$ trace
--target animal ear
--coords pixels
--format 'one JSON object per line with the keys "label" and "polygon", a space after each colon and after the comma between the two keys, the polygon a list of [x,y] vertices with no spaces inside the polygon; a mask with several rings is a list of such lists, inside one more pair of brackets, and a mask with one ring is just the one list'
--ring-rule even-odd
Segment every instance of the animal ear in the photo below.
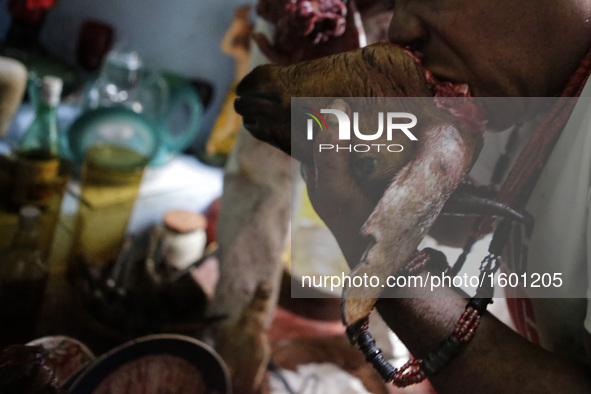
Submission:
{"label": "animal ear", "polygon": [[[350,105],[344,100],[339,98],[334,99],[329,102],[324,98],[312,98],[306,101],[305,111],[296,110],[294,111],[292,107],[291,116],[292,122],[290,136],[290,152],[291,156],[305,165],[314,167],[316,159],[314,150],[317,148],[318,137],[320,133],[335,133],[335,136],[339,133],[340,127],[348,127],[346,124],[350,118],[352,113]],[[314,128],[308,129],[295,126],[293,125],[304,125],[306,121],[312,122],[311,116],[322,126],[319,128]],[[344,114],[348,117],[343,122]],[[334,140],[338,143],[336,136]]]}
{"label": "animal ear", "polygon": [[[345,113],[350,120],[352,113],[351,107],[348,102],[341,98],[337,98],[328,103],[327,109],[336,110],[340,111]],[[328,116],[326,118],[328,125],[335,125],[334,129],[338,131],[338,126],[339,124],[335,116]]]}
{"label": "animal ear", "polygon": [[[327,130],[325,132],[341,134],[341,129],[350,130],[350,122],[352,111],[348,102],[340,98],[336,98],[326,105],[326,107],[320,110],[321,114],[326,122]],[[317,130],[313,137],[314,140],[319,132]],[[338,138],[333,138],[338,143]],[[341,115],[345,114],[346,118]]]}
{"label": "animal ear", "polygon": [[340,110],[347,113],[348,116],[352,115],[351,114],[351,110],[350,106],[347,101],[346,101],[341,98],[337,98],[333,100],[332,100],[327,107],[327,108]]}

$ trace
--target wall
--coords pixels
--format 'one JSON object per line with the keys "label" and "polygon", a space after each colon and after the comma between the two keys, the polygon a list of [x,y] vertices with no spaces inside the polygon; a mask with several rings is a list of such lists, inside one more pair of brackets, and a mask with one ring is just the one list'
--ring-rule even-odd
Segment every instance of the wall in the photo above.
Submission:
{"label": "wall", "polygon": [[[115,27],[117,38],[124,41],[128,47],[136,49],[143,58],[147,67],[156,69],[173,71],[186,76],[202,78],[211,81],[214,85],[214,97],[212,104],[205,117],[198,144],[202,144],[212,125],[233,75],[233,60],[219,51],[219,44],[233,17],[234,8],[238,5],[255,4],[255,0],[60,0],[56,6],[50,11],[42,32],[42,42],[49,51],[69,63],[73,65],[77,33],[83,20],[87,18],[99,19],[108,23]],[[5,8],[6,0],[0,0],[0,7]]]}

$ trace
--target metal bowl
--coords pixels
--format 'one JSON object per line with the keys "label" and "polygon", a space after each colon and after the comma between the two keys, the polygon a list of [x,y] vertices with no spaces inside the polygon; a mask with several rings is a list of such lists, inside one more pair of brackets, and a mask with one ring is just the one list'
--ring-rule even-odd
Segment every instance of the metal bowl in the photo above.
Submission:
{"label": "metal bowl", "polygon": [[[204,392],[212,394],[225,394],[231,392],[229,374],[223,361],[215,351],[204,343],[193,338],[180,335],[168,334],[162,334],[143,337],[124,344],[114,349],[100,357],[94,362],[73,382],[68,391],[69,394],[86,394],[93,393],[111,374],[127,364],[147,356],[173,356],[189,362],[199,371],[205,386]],[[144,392],[139,386],[136,392],[139,394]]]}

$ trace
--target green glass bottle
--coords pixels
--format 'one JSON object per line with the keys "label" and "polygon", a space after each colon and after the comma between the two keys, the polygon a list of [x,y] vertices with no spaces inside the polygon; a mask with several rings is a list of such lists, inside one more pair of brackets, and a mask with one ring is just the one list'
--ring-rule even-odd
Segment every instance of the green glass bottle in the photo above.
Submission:
{"label": "green glass bottle", "polygon": [[17,154],[22,155],[36,159],[45,160],[55,158],[59,156],[58,147],[58,134],[56,108],[59,105],[62,88],[62,80],[56,77],[50,76],[45,76],[42,80],[38,103],[35,116],[33,123],[29,126],[16,149]]}
{"label": "green glass bottle", "polygon": [[32,204],[41,207],[48,205],[52,195],[59,170],[58,131],[56,109],[59,103],[62,89],[62,80],[56,77],[45,76],[42,81],[36,113],[34,120],[26,131],[24,136],[15,150],[16,156],[16,163],[15,182],[13,196],[13,202],[19,205]]}

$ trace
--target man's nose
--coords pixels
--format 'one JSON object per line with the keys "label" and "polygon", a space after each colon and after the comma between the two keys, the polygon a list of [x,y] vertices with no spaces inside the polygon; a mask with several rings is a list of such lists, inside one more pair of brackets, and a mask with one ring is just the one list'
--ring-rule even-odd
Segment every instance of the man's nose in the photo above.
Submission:
{"label": "man's nose", "polygon": [[392,42],[415,51],[420,51],[421,46],[427,38],[427,32],[420,18],[405,6],[396,6],[394,9],[393,16],[390,23],[388,33],[388,39]]}

